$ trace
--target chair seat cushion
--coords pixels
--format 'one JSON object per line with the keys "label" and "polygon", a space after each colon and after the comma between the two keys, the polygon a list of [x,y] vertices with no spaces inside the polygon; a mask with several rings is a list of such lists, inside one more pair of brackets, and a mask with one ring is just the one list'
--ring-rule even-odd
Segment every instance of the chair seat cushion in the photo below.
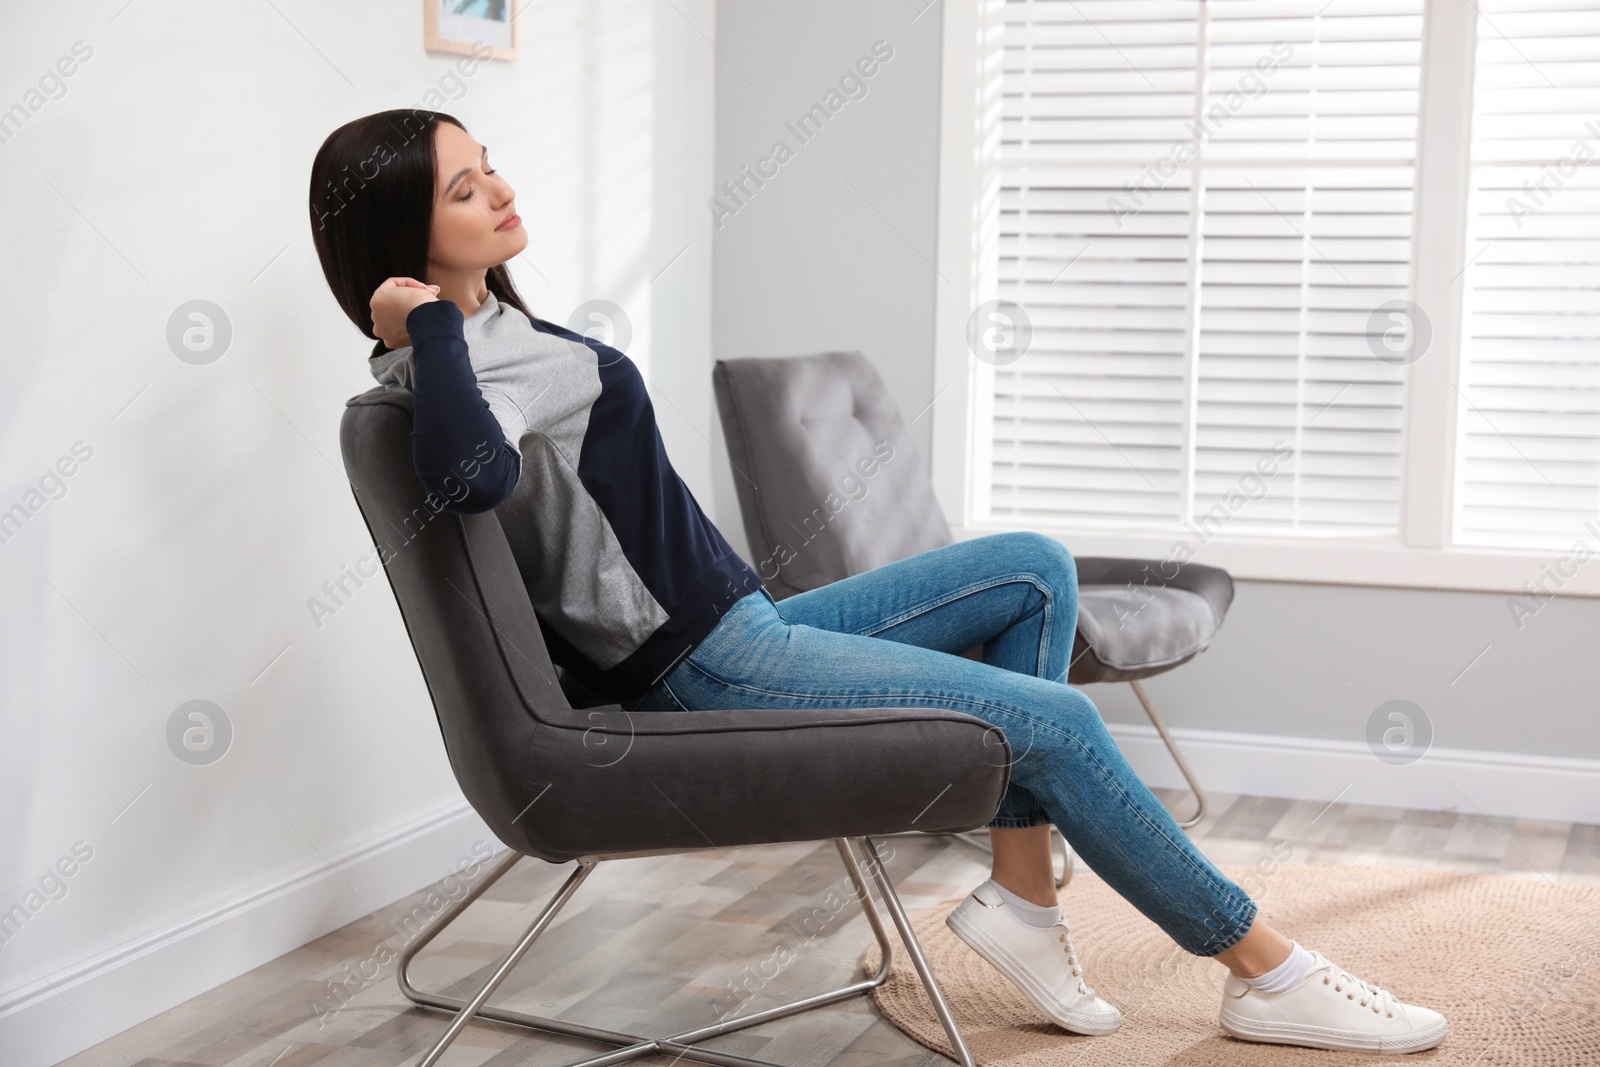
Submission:
{"label": "chair seat cushion", "polygon": [[[500,746],[491,758],[504,758],[514,773],[498,775],[504,794],[478,808],[496,834],[505,844],[553,863],[600,853],[718,848],[921,830],[938,834],[980,828],[995,815],[1009,784],[1012,752],[1002,731],[973,715],[939,708],[790,709],[630,712],[616,706],[574,711],[545,710],[518,744]],[[459,781],[474,785],[488,776],[458,746],[449,750]]]}
{"label": "chair seat cushion", "polygon": [[1073,684],[1139,679],[1179,665],[1204,650],[1220,625],[1205,597],[1189,591],[1170,587],[1142,588],[1125,585],[1079,587],[1079,627],[1069,681]]}

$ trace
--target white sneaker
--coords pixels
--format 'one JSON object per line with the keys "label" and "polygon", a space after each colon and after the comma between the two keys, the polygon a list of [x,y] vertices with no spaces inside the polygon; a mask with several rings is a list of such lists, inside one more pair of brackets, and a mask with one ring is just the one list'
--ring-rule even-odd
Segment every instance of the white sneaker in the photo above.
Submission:
{"label": "white sneaker", "polygon": [[1277,994],[1262,993],[1231,973],[1225,983],[1219,1022],[1226,1032],[1244,1040],[1338,1050],[1355,1050],[1389,1054],[1402,1054],[1434,1048],[1447,1036],[1447,1022],[1439,1012],[1397,1001],[1388,991],[1356,978],[1313,950],[1314,965],[1299,985]]}
{"label": "white sneaker", "polygon": [[1119,1027],[1123,1016],[1085,984],[1070,938],[1070,930],[1063,919],[1047,928],[1032,927],[1013,916],[991,880],[986,880],[955,908],[946,919],[947,927],[1020,988],[1048,1018],[1067,1030],[1084,1035],[1107,1035]]}

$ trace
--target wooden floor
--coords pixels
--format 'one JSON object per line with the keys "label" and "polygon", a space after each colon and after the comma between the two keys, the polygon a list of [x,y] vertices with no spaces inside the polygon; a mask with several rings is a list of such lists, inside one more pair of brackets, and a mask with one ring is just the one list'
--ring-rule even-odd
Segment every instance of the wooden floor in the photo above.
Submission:
{"label": "wooden floor", "polygon": [[[824,903],[850,887],[834,846],[815,842],[602,863],[497,994],[495,1004],[634,1033],[669,1033],[709,1024],[737,1003],[729,987],[741,981],[760,990],[738,1015],[846,984],[871,933],[857,906],[831,911]],[[64,1062],[74,1067],[115,1067],[201,1064],[224,1067],[386,1067],[414,1063],[446,1027],[447,1015],[409,1007],[395,986],[393,953],[414,935],[401,920],[427,901],[421,892],[252,971]],[[1355,805],[1213,795],[1213,814],[1190,833],[1215,863],[1250,864],[1271,857],[1281,862],[1441,867],[1600,885],[1600,827]],[[947,1067],[949,1062],[913,1042],[876,1015],[867,997],[857,998],[713,1040],[710,1047],[806,1067]],[[470,996],[574,866],[522,861],[421,957],[415,972],[421,987]],[[904,904],[912,912],[975,886],[988,872],[987,854],[957,838],[910,835],[877,839]],[[568,1064],[610,1048],[477,1021],[459,1037],[442,1064],[529,1067]],[[1158,790],[1166,802],[1181,806],[1180,793]],[[763,987],[761,975],[774,975],[774,959],[788,962]],[[664,1057],[631,1062],[668,1064]]]}

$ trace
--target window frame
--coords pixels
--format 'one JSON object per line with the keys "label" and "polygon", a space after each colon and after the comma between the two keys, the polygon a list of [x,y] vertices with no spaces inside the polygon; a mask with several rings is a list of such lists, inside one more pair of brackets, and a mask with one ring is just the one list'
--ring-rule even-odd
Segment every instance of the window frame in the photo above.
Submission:
{"label": "window frame", "polygon": [[[1452,542],[1464,320],[1478,12],[1474,5],[1425,0],[1424,8],[1409,298],[1428,315],[1433,331],[1430,351],[1408,367],[1398,534],[1384,539],[1198,530],[1193,525],[1132,532],[1087,524],[1031,525],[1081,554],[1200,560],[1247,579],[1492,592],[1600,596],[1600,566],[1584,567],[1575,546],[1600,556],[1600,524],[1566,550],[1505,549],[1457,545]],[[999,137],[1005,0],[978,0],[943,7],[943,61],[935,318],[934,385],[930,464],[935,491],[959,539],[1017,528],[1004,522],[977,522],[984,485],[979,476],[990,464],[992,366],[974,357],[967,347],[967,320],[973,309],[996,295],[998,272],[987,250],[998,222],[999,176],[994,153]]]}

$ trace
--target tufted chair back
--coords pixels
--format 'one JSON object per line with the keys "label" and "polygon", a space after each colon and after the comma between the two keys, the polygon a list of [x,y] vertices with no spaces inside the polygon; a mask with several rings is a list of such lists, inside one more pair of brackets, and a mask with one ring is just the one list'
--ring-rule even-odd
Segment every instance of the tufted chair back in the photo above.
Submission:
{"label": "tufted chair back", "polygon": [[855,574],[952,542],[952,532],[933,492],[924,461],[899,410],[874,367],[858,352],[832,352],[798,357],[718,361],[713,369],[713,380],[750,549],[750,561],[776,599],[824,586],[844,575]]}

